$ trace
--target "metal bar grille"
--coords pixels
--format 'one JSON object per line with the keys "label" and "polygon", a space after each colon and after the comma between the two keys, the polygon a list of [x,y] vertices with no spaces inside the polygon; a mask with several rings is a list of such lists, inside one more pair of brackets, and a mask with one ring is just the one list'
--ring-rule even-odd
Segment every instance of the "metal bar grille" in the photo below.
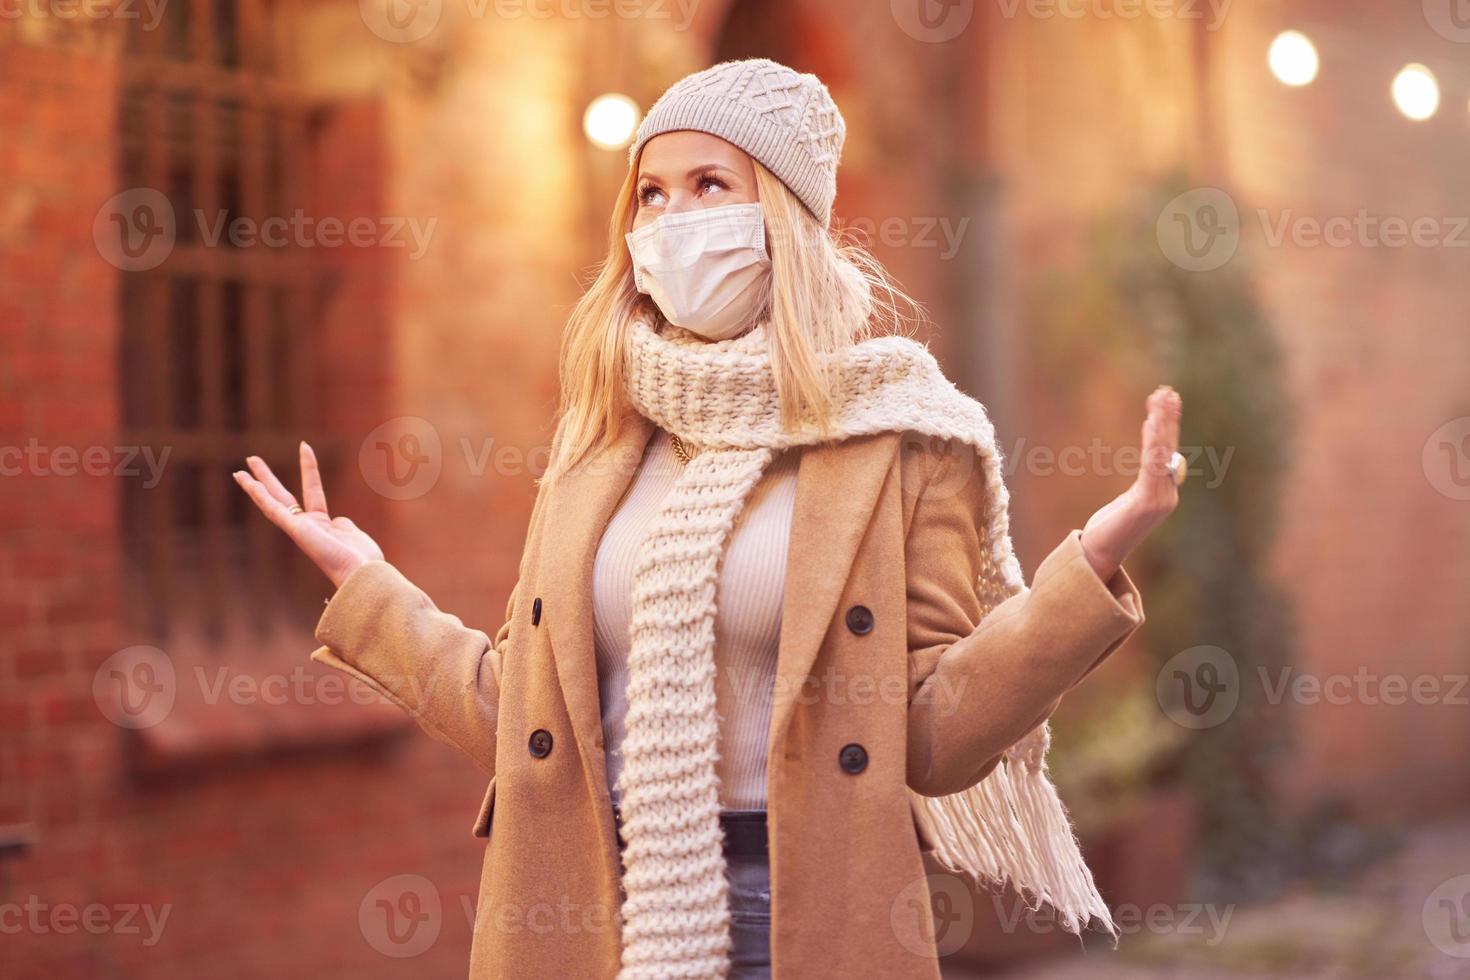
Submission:
{"label": "metal bar grille", "polygon": [[146,272],[125,272],[119,292],[121,407],[129,443],[169,454],[158,486],[123,480],[121,496],[127,571],[125,587],[136,628],[164,643],[185,634],[212,643],[266,629],[301,593],[303,561],[281,534],[260,519],[229,476],[248,452],[260,455],[287,481],[296,474],[297,444],[304,437],[332,455],[311,396],[317,363],[314,347],[319,330],[311,302],[319,277],[308,249],[236,245],[227,234],[233,220],[284,216],[303,204],[307,99],[275,71],[281,62],[269,7],[258,0],[182,0],[168,4],[160,30],[133,29],[124,48],[119,170],[122,188],[153,187],[167,196],[174,209],[176,246],[162,266]]}

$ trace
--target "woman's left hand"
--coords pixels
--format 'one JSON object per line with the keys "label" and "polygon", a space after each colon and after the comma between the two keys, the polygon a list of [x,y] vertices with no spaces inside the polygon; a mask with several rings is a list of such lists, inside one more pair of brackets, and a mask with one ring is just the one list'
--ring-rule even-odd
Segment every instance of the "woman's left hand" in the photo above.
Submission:
{"label": "woman's left hand", "polygon": [[1168,464],[1178,447],[1183,400],[1171,386],[1161,384],[1147,399],[1147,416],[1142,427],[1142,446],[1140,470],[1133,484],[1123,493],[1095,513],[1084,526],[1081,540],[1084,552],[1095,571],[1104,580],[1111,578],[1131,551],[1176,508],[1180,493]]}

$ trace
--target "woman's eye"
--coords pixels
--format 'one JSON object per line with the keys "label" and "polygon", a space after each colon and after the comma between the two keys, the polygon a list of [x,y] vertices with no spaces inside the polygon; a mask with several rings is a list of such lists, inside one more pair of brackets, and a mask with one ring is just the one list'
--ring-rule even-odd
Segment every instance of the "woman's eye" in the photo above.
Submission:
{"label": "woman's eye", "polygon": [[[649,185],[640,190],[638,196],[638,201],[641,206],[649,206],[658,203],[663,194],[662,189],[654,185]],[[709,188],[716,188],[721,190],[728,189],[727,185],[719,179],[712,176],[706,176],[699,179],[697,187],[702,194],[707,193]]]}

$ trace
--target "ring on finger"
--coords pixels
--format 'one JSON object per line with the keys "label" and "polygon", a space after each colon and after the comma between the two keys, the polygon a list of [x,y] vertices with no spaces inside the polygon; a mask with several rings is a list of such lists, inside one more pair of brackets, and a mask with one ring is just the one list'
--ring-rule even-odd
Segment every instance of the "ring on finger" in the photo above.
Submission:
{"label": "ring on finger", "polygon": [[1187,477],[1187,462],[1184,456],[1176,450],[1172,454],[1169,463],[1169,468],[1176,486],[1182,485]]}
{"label": "ring on finger", "polygon": [[297,514],[304,513],[305,509],[299,504],[293,504],[290,509],[290,513],[294,515]]}

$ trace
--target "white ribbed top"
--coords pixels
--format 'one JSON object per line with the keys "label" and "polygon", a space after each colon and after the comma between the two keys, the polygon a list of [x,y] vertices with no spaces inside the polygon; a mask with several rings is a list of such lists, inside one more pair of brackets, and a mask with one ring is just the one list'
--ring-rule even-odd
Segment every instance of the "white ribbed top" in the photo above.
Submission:
{"label": "white ribbed top", "polygon": [[[799,449],[779,452],[762,475],[733,528],[720,572],[716,595],[715,651],[720,739],[721,806],[725,808],[763,808],[766,804],[766,764],[790,527],[794,506]],[[619,799],[615,784],[622,765],[620,749],[625,733],[627,668],[635,554],[659,508],[684,466],[674,454],[668,432],[657,428],[648,442],[640,466],[608,524],[596,554],[593,583],[595,645],[608,782],[615,802]]]}

